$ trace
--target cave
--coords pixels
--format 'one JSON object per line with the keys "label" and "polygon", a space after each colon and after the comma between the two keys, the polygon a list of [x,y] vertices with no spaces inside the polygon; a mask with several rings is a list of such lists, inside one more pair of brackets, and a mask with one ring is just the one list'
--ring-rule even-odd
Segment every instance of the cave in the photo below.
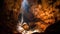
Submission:
{"label": "cave", "polygon": [[[0,34],[24,34],[24,33],[27,34],[28,33],[28,34],[54,34],[54,33],[59,33],[60,30],[59,29],[60,29],[60,7],[59,6],[60,6],[60,0],[0,0]],[[22,26],[23,30],[21,29]],[[18,30],[21,29],[22,31]],[[20,28],[18,29],[18,28]],[[21,23],[22,23],[22,24]],[[21,25],[20,24],[21,24]],[[21,26],[21,27],[20,26]]]}

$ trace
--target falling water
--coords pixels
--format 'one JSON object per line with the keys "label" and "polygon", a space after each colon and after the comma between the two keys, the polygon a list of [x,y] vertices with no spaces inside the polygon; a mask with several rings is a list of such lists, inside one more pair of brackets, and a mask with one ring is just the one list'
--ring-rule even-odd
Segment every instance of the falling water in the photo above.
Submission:
{"label": "falling water", "polygon": [[[18,28],[17,29],[19,33],[20,31],[22,34],[26,33],[26,32],[23,27],[22,27],[24,23],[24,13],[26,13],[30,10],[28,10],[29,8],[28,1],[27,0],[23,0],[21,7],[21,12],[20,10],[21,14],[22,15],[18,15],[22,17],[18,19],[20,19],[20,20],[17,26]],[[23,32],[21,32],[22,30]],[[24,31],[25,31],[25,32],[24,32]]]}
{"label": "falling water", "polygon": [[22,32],[21,31],[25,29],[22,27],[22,26],[24,22],[24,13],[27,12],[28,12],[28,1],[27,0],[23,0],[22,4],[21,5],[21,9],[20,14],[22,15],[18,15],[22,17],[18,19],[20,19],[20,20],[18,24],[17,25],[18,29],[17,27],[18,32]]}
{"label": "falling water", "polygon": [[24,16],[24,12],[26,14],[27,13],[28,15],[29,9],[29,5],[27,0],[23,0],[21,7],[21,25],[24,21],[25,17]]}

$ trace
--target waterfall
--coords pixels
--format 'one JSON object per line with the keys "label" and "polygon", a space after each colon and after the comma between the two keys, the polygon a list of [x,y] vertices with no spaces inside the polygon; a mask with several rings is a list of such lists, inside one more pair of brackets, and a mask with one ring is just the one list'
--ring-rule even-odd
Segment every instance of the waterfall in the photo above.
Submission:
{"label": "waterfall", "polygon": [[[17,23],[17,28],[18,32],[21,32],[23,33],[22,34],[26,33],[27,32],[23,29],[25,28],[22,27],[25,22],[24,18],[25,19],[26,19],[24,14],[28,13],[29,9],[28,11],[29,7],[28,2],[27,0],[23,0],[22,4],[21,5],[21,9],[20,13],[19,17],[20,15],[19,20],[20,18],[18,25]],[[26,32],[23,32],[21,31],[25,31]]]}
{"label": "waterfall", "polygon": [[23,23],[26,16],[24,15],[29,13],[29,5],[27,0],[23,0],[22,4],[21,5],[21,20],[20,18],[21,22],[20,20],[21,24]]}

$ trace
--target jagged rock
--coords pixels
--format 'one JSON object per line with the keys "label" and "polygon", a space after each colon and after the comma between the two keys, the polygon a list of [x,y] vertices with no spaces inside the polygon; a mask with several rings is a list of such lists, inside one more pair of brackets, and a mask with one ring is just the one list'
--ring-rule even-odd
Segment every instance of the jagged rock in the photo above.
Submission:
{"label": "jagged rock", "polygon": [[0,11],[0,23],[1,29],[0,27],[1,34],[12,34],[13,32],[13,30],[15,30],[17,22],[18,22],[18,15],[20,11],[21,3],[22,0],[0,0],[1,1],[0,4],[1,2],[0,8],[1,6]]}

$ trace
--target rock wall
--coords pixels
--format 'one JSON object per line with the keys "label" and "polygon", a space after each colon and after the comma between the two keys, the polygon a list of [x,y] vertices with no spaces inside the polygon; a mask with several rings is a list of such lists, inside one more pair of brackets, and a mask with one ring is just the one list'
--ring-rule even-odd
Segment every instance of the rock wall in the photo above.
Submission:
{"label": "rock wall", "polygon": [[10,34],[11,33],[12,34],[12,31],[15,30],[18,20],[18,17],[20,10],[22,0],[0,0],[1,2],[0,8],[1,6],[0,11],[0,22],[1,30],[0,28],[1,34]]}

